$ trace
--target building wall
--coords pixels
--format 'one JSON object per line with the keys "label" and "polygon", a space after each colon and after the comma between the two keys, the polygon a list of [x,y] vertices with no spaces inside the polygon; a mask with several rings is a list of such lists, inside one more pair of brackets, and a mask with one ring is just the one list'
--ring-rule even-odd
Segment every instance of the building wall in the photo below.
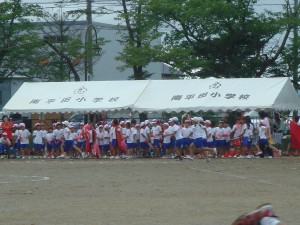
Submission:
{"label": "building wall", "polygon": [[[132,69],[127,69],[122,72],[116,69],[124,64],[122,62],[115,59],[122,51],[123,47],[119,41],[122,37],[122,34],[118,31],[118,27],[116,25],[112,25],[99,23],[94,23],[95,28],[96,27],[98,36],[103,38],[109,42],[104,45],[103,48],[104,53],[100,59],[93,67],[93,77],[91,80],[99,81],[106,80],[127,80],[129,76],[133,73]],[[161,79],[162,71],[162,63],[152,63],[147,67],[147,71],[154,74],[149,78],[154,80]],[[159,44],[161,41],[159,37],[158,39],[154,40],[152,44]]]}

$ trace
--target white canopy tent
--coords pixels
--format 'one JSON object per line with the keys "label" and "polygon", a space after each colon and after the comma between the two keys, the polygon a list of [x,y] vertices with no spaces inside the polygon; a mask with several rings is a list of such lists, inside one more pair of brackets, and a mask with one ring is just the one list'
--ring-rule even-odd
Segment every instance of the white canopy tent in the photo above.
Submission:
{"label": "white canopy tent", "polygon": [[54,113],[77,112],[120,111],[131,110],[135,102],[149,83],[150,81],[144,80],[146,81],[117,81],[69,82],[44,82],[24,83],[4,107],[2,111],[16,113]]}
{"label": "white canopy tent", "polygon": [[241,111],[256,110],[300,110],[300,99],[295,90],[291,82],[288,78],[240,78],[238,79],[207,79],[185,80],[155,80],[133,81],[105,81],[71,82],[50,82],[24,83],[16,93],[4,107],[2,111],[16,113],[22,113],[79,112],[127,111],[146,112],[165,112],[198,111],[232,111],[237,110]]}
{"label": "white canopy tent", "polygon": [[295,90],[291,82],[288,78],[240,78],[238,79],[211,79],[177,80],[153,80],[147,87],[143,94],[134,105],[134,109],[140,112],[149,112],[153,111],[160,112],[165,112],[198,111],[233,111],[237,110],[241,111],[260,110],[276,110],[280,111],[289,110],[296,110],[300,108],[300,99]]}

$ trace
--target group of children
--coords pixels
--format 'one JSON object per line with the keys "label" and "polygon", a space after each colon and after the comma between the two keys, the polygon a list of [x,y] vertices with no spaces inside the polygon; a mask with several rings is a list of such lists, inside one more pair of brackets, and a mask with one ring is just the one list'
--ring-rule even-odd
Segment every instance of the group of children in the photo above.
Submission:
{"label": "group of children", "polygon": [[[267,120],[262,117],[257,132],[259,138],[257,143],[252,140],[256,132],[252,123],[250,117],[241,117],[232,128],[224,121],[219,121],[218,125],[209,120],[205,120],[201,117],[195,117],[187,119],[183,121],[179,121],[177,117],[173,117],[166,122],[162,122],[154,119],[150,123],[149,119],[137,124],[136,120],[119,121],[115,119],[109,124],[101,123],[95,127],[91,124],[80,123],[79,130],[67,121],[55,123],[45,131],[44,124],[40,123],[35,124],[32,135],[23,123],[13,125],[13,140],[8,140],[4,132],[0,141],[0,151],[6,151],[12,146],[15,156],[21,158],[90,158],[136,158],[140,157],[169,158],[175,158],[178,160],[187,159],[192,160],[197,157],[204,158],[209,162],[211,157],[236,157],[240,158],[269,157],[273,157],[273,152],[278,150],[271,146],[267,139],[270,137],[270,131]],[[33,143],[30,147],[31,135]]]}

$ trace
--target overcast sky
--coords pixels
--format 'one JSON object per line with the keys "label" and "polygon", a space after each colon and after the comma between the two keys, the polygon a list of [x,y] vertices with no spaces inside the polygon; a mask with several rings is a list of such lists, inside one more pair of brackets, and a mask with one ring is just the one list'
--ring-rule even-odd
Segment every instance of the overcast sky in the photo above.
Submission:
{"label": "overcast sky", "polygon": [[[282,9],[282,5],[285,4],[285,0],[259,0],[257,4],[257,11],[263,11],[264,9],[275,10],[273,11],[278,11]],[[23,3],[34,3],[39,4],[43,7],[50,10],[56,7],[57,8],[58,7],[54,4],[60,1],[54,0],[22,0]],[[92,3],[92,7],[98,7],[103,6],[110,7],[115,9],[119,6],[118,0],[94,0]],[[117,24],[119,22],[114,20],[115,15],[105,15],[103,16],[93,16],[93,21],[98,22],[113,24]],[[67,10],[69,10],[81,8],[85,8],[86,6],[86,0],[80,0],[80,2],[78,3],[69,3],[67,6],[63,7]],[[0,0],[0,2],[2,1],[4,0]],[[290,1],[293,2],[293,0]]]}

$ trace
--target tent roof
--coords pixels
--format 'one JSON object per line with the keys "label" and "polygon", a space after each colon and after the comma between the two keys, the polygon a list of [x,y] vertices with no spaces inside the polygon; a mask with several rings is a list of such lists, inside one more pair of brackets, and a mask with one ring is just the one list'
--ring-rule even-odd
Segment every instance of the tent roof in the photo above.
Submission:
{"label": "tent roof", "polygon": [[34,83],[25,82],[4,107],[2,111],[17,113],[52,113],[79,112],[113,111],[123,111],[132,109],[133,105],[150,81],[145,80],[141,81],[93,81],[71,82],[32,82]]}
{"label": "tent roof", "polygon": [[289,78],[239,78],[237,79],[207,79],[185,80],[154,80],[132,81],[110,81],[54,82],[24,83],[16,93],[4,107],[3,111],[16,113],[29,112],[33,113],[64,112],[80,112],[125,111],[127,110],[141,112],[165,112],[198,111],[231,111],[238,110],[242,111],[255,110],[300,110],[300,99],[295,90]]}

